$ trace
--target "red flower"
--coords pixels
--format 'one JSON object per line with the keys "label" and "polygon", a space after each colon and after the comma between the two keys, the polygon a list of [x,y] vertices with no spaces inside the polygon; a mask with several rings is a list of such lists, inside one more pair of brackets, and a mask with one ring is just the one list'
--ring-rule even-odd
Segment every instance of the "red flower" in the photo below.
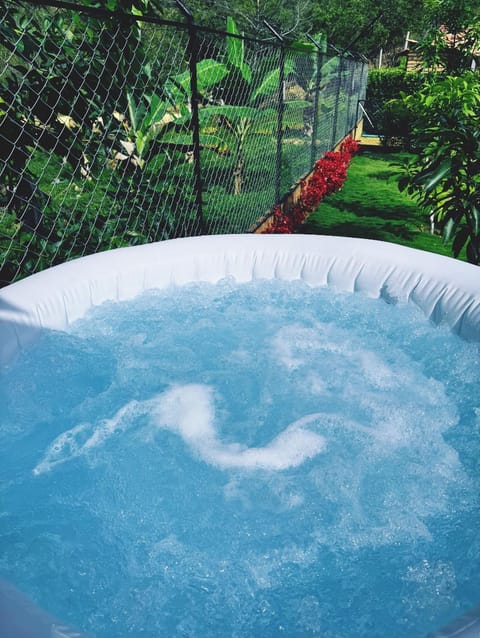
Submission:
{"label": "red flower", "polygon": [[315,163],[313,170],[307,179],[300,181],[300,200],[288,210],[284,210],[277,204],[273,210],[273,224],[263,233],[293,233],[296,227],[303,223],[309,213],[316,209],[325,196],[338,191],[344,183],[352,156],[359,150],[359,143],[350,137],[344,140],[340,147],[340,151],[334,152],[326,152],[322,158]]}

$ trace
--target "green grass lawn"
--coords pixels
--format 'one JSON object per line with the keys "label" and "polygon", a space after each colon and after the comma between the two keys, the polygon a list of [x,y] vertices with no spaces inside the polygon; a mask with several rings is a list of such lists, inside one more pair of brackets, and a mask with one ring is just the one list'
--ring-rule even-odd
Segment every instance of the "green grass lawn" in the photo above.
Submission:
{"label": "green grass lawn", "polygon": [[392,242],[445,255],[452,256],[450,245],[445,245],[440,235],[431,235],[428,216],[418,208],[414,201],[406,194],[398,190],[399,167],[394,165],[406,159],[409,154],[400,152],[386,153],[364,151],[353,159],[345,184],[339,192],[326,198],[315,212],[310,215],[300,232],[304,233],[359,237]]}

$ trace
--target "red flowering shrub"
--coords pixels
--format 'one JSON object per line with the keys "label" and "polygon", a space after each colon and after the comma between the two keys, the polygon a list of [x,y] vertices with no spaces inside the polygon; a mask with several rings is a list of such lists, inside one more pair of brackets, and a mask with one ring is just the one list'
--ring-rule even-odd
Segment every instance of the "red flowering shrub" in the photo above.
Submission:
{"label": "red flowering shrub", "polygon": [[341,152],[348,153],[352,158],[359,150],[359,142],[350,136],[343,141],[340,148]]}
{"label": "red flowering shrub", "polygon": [[273,212],[273,224],[263,233],[292,233],[306,218],[309,213],[316,209],[324,197],[339,190],[346,179],[348,167],[353,156],[359,149],[359,143],[350,137],[344,140],[338,152],[326,152],[322,158],[316,162],[313,170],[308,179],[300,181],[301,194],[298,202],[287,210],[283,211],[280,205],[275,206]]}
{"label": "red flowering shrub", "polygon": [[276,205],[273,210],[273,222],[272,226],[264,231],[266,233],[292,233],[294,228],[293,223],[290,216],[284,215],[280,205]]}

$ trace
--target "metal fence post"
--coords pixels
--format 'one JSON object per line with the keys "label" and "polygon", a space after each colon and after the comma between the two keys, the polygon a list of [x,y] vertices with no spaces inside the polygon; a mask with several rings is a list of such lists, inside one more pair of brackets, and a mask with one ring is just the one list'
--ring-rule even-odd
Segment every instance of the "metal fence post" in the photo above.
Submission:
{"label": "metal fence post", "polygon": [[275,203],[279,203],[281,196],[281,180],[282,158],[283,124],[284,98],[285,66],[286,47],[283,37],[266,21],[263,22],[280,42],[279,76],[278,93],[278,106],[277,129],[276,165],[275,188]]}
{"label": "metal fence post", "polygon": [[312,167],[317,159],[317,147],[318,125],[318,120],[319,98],[321,77],[321,73],[323,65],[324,53],[320,45],[307,33],[307,38],[316,46],[316,63],[317,67],[314,99],[314,110],[312,128],[311,160],[311,165]]}
{"label": "metal fence post", "polygon": [[[368,60],[363,56],[361,60],[361,69],[359,83],[359,92],[356,93],[356,111],[355,120],[354,137],[357,138],[358,127],[361,119],[365,117],[372,127],[372,131],[375,127],[365,108],[366,96],[366,84],[365,71],[368,75]],[[362,114],[360,118],[360,110]],[[363,125],[362,127],[362,133],[363,131]]]}
{"label": "metal fence post", "polygon": [[355,79],[356,67],[357,61],[352,61],[349,66],[348,83],[347,87],[348,91],[347,113],[346,116],[346,130],[343,132],[345,133],[352,130],[354,125],[352,113],[352,98],[354,94]]}
{"label": "metal fence post", "polygon": [[335,102],[334,109],[334,114],[332,126],[331,148],[333,151],[338,140],[337,137],[338,115],[340,96],[341,83],[343,70],[343,65],[344,59],[343,54],[339,56],[339,61],[337,82],[337,86]]}
{"label": "metal fence post", "polygon": [[199,107],[198,90],[197,67],[199,49],[196,26],[191,11],[179,0],[175,0],[177,5],[186,18],[189,37],[189,42],[188,46],[190,55],[189,60],[191,100],[191,119],[192,133],[193,155],[194,179],[195,200],[197,211],[197,216],[199,228],[201,233],[206,233],[206,228],[203,213],[203,202],[202,193],[203,189],[201,175],[200,133],[199,118]]}

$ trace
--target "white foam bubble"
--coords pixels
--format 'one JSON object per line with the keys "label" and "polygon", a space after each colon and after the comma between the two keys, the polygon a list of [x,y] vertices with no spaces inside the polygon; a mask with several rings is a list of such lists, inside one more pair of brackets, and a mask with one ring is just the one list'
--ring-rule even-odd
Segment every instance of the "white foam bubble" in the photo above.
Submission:
{"label": "white foam bubble", "polygon": [[182,438],[202,460],[225,469],[230,468],[281,470],[297,466],[321,452],[325,446],[325,438],[316,433],[304,428],[306,424],[318,419],[319,415],[308,415],[290,425],[269,443],[262,447],[245,447],[238,443],[225,443],[220,440],[215,425],[215,415],[213,403],[213,390],[208,385],[188,384],[173,387],[155,400],[154,416],[158,427],[171,429],[178,432]]}
{"label": "white foam bubble", "polygon": [[200,384],[175,385],[164,393],[160,394],[150,402],[153,409],[153,416],[158,426],[177,431],[185,441],[195,446],[201,445],[202,441],[209,443],[215,440],[213,397],[212,387]]}
{"label": "white foam bubble", "polygon": [[90,449],[102,444],[107,439],[119,430],[124,430],[128,425],[127,419],[130,418],[139,406],[139,402],[135,401],[131,401],[124,406],[117,412],[113,418],[103,420],[84,444],[84,450]]}
{"label": "white foam bubble", "polygon": [[[77,425],[58,436],[48,448],[43,458],[33,471],[35,475],[42,474],[67,461],[87,453],[102,444],[114,434],[127,429],[136,415],[148,414],[157,428],[170,430],[177,433],[190,448],[194,454],[206,462],[224,469],[231,468],[274,470],[278,471],[298,466],[320,453],[325,448],[325,438],[304,426],[321,419],[321,414],[306,415],[290,425],[263,447],[247,447],[239,443],[225,443],[220,439],[216,429],[213,390],[210,386],[198,384],[173,385],[169,390],[143,402],[132,401],[123,406],[111,419],[105,419],[95,426],[87,424]],[[80,433],[83,440],[79,441]]]}
{"label": "white foam bubble", "polygon": [[318,363],[318,355],[325,355],[328,359],[332,368],[334,362],[338,365],[340,370],[345,370],[345,363],[349,366],[350,371],[357,369],[367,383],[376,388],[394,388],[397,381],[390,365],[374,352],[363,347],[348,331],[329,323],[316,322],[311,328],[295,324],[282,327],[272,338],[273,349],[277,361],[288,370],[296,370],[303,367],[308,378],[308,383],[313,382],[311,389],[313,393],[325,392],[325,383],[320,384],[315,380],[312,364]]}
{"label": "white foam bubble", "polygon": [[272,341],[273,350],[278,362],[289,370],[293,370],[308,364],[312,352],[342,352],[343,346],[339,344],[337,340],[330,338],[331,325],[318,322],[312,328],[303,326],[299,324],[293,324],[283,327],[273,336]]}
{"label": "white foam bubble", "polygon": [[103,419],[97,426],[87,423],[78,424],[57,436],[47,449],[43,458],[33,470],[33,475],[39,475],[50,471],[61,464],[79,457],[102,444],[116,432],[127,428],[130,422],[130,417],[138,410],[139,402],[131,401],[124,406],[110,419]]}
{"label": "white foam bubble", "polygon": [[226,446],[219,443],[211,449],[207,450],[203,449],[199,450],[201,456],[206,460],[224,468],[232,468],[276,470],[283,470],[301,465],[306,460],[314,457],[324,449],[325,442],[323,437],[311,431],[296,428],[294,423],[276,437],[266,446],[255,448],[240,449],[236,446]]}
{"label": "white foam bubble", "polygon": [[33,470],[33,475],[39,475],[48,472],[57,466],[64,463],[69,460],[79,456],[83,446],[79,441],[79,436],[88,431],[91,426],[87,423],[83,423],[75,426],[56,437],[47,449],[43,458],[36,466]]}
{"label": "white foam bubble", "polygon": [[375,353],[367,350],[362,349],[357,353],[357,357],[362,370],[367,380],[376,387],[381,388],[391,388],[395,386],[396,380],[391,368]]}

